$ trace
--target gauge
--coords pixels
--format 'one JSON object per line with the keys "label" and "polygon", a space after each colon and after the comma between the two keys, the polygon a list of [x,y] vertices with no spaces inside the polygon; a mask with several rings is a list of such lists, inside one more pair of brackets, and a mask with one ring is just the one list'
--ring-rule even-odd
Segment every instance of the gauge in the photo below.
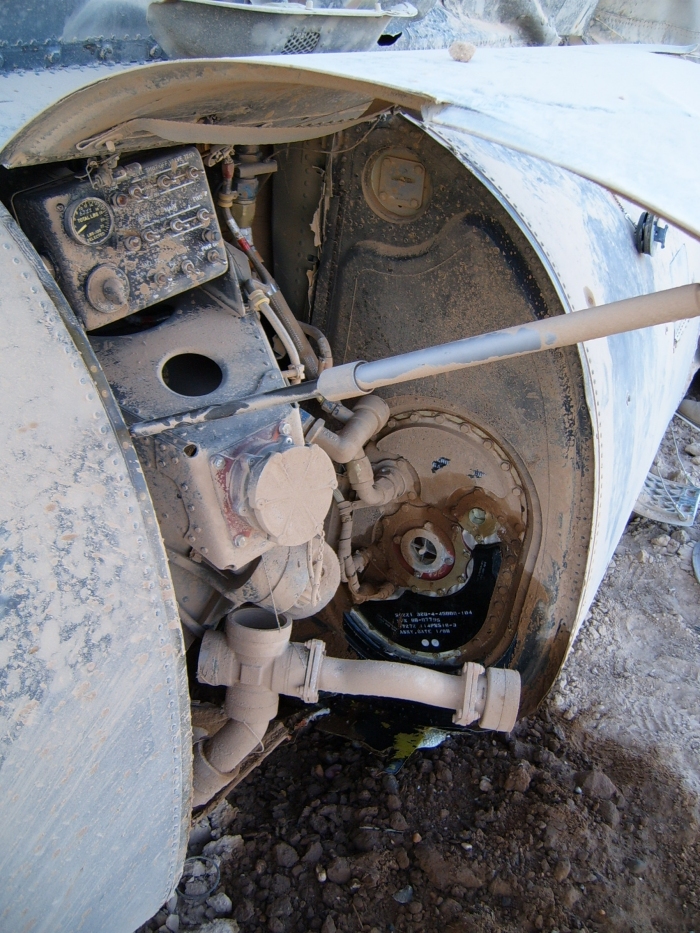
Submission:
{"label": "gauge", "polygon": [[69,206],[65,213],[65,224],[67,232],[78,242],[90,246],[100,245],[106,241],[112,233],[114,221],[111,209],[105,201],[96,197],[87,197],[77,201]]}

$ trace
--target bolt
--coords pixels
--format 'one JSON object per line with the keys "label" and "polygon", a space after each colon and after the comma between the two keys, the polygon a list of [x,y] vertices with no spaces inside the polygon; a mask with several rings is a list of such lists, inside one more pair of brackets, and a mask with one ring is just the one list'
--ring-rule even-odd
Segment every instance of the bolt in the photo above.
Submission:
{"label": "bolt", "polygon": [[464,575],[460,575],[457,582],[460,583],[464,583],[466,582],[466,578]]}
{"label": "bolt", "polygon": [[425,530],[432,531],[434,526],[433,525],[431,522],[426,522],[424,526]]}
{"label": "bolt", "polygon": [[395,535],[393,538],[393,542],[396,544],[400,544],[401,540],[401,536],[399,535]]}
{"label": "bolt", "polygon": [[222,469],[225,465],[225,459],[221,456],[217,456],[213,458],[212,463],[215,469]]}
{"label": "bolt", "polygon": [[128,251],[136,251],[140,249],[141,245],[141,238],[137,235],[133,235],[125,238],[124,242],[125,246]]}
{"label": "bolt", "polygon": [[286,446],[290,446],[294,444],[294,440],[290,437],[286,437],[284,440],[284,445]]}
{"label": "bolt", "polygon": [[196,537],[194,535],[190,535],[189,534],[188,539],[191,543],[194,543],[196,541]]}
{"label": "bolt", "polygon": [[446,592],[445,589],[440,588],[437,592],[439,596],[444,596]]}
{"label": "bolt", "polygon": [[281,435],[288,436],[291,434],[291,426],[286,422],[281,422],[279,426],[279,432]]}
{"label": "bolt", "polygon": [[247,543],[247,538],[243,535],[237,535],[234,539],[233,543],[235,547],[239,548],[244,547]]}

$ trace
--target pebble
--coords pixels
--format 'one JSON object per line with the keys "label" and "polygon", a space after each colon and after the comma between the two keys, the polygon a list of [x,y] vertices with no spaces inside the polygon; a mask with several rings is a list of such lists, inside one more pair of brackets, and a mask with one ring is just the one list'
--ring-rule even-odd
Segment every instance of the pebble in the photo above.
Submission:
{"label": "pebble", "polygon": [[505,791],[516,791],[524,794],[528,789],[531,782],[531,769],[529,765],[526,761],[521,761],[516,766],[512,767],[506,779],[505,786]]}
{"label": "pebble", "polygon": [[650,562],[651,556],[646,550],[640,549],[636,555],[636,559],[641,563],[645,563]]}
{"label": "pebble", "polygon": [[386,799],[386,805],[387,809],[391,812],[400,810],[402,805],[399,797],[394,794],[389,794]]}
{"label": "pebble", "polygon": [[403,888],[392,895],[393,898],[397,903],[405,905],[410,903],[413,898],[413,889],[411,885],[408,885]]}
{"label": "pebble", "polygon": [[671,539],[669,535],[663,534],[658,536],[651,539],[651,544],[658,547],[666,547],[669,543]]}
{"label": "pebble", "polygon": [[243,848],[244,844],[242,836],[238,835],[225,835],[217,840],[213,840],[205,845],[201,853],[210,858],[216,856],[227,859],[235,852]]}
{"label": "pebble", "polygon": [[609,778],[601,771],[595,770],[587,773],[579,783],[584,796],[594,799],[605,800],[610,800],[617,792],[617,788]]}
{"label": "pebble", "polygon": [[336,933],[337,929],[336,925],[332,917],[329,914],[324,921],[321,927],[321,933]]}
{"label": "pebble", "polygon": [[618,826],[620,822],[620,816],[617,808],[611,799],[606,800],[602,800],[599,805],[598,812],[604,822],[614,828]]}
{"label": "pebble", "polygon": [[292,868],[299,860],[299,856],[296,850],[286,842],[281,842],[274,846],[274,854],[278,865],[283,868]]}
{"label": "pebble", "polygon": [[385,774],[382,783],[383,787],[386,792],[391,795],[398,795],[399,791],[399,786],[397,778],[392,774]]}
{"label": "pebble", "polygon": [[309,847],[306,852],[302,857],[302,862],[311,866],[315,866],[321,858],[323,854],[323,849],[321,843],[318,841],[314,841]]}
{"label": "pebble", "polygon": [[559,859],[554,867],[553,874],[554,879],[558,882],[564,881],[569,876],[571,869],[570,859],[566,858]]}
{"label": "pebble", "polygon": [[401,812],[396,811],[391,813],[389,820],[390,827],[399,832],[405,832],[408,828],[408,824],[405,818]]}
{"label": "pebble", "polygon": [[231,914],[233,909],[233,905],[231,900],[225,892],[221,891],[207,899],[208,906],[211,907],[218,916],[227,916]]}
{"label": "pebble", "polygon": [[164,924],[171,933],[178,933],[180,924],[179,916],[176,914],[169,914]]}
{"label": "pebble", "polygon": [[479,788],[482,792],[486,793],[490,793],[493,789],[493,785],[488,777],[482,777],[479,784]]}
{"label": "pebble", "polygon": [[645,874],[647,868],[647,864],[645,860],[637,857],[633,857],[625,860],[625,864],[631,874],[640,877]]}
{"label": "pebble", "polygon": [[700,456],[700,445],[694,443],[690,443],[684,447],[684,451],[690,456],[693,457]]}
{"label": "pebble", "polygon": [[330,881],[339,884],[344,884],[348,882],[352,876],[352,870],[350,862],[347,858],[339,857],[332,860],[327,867],[327,876]]}

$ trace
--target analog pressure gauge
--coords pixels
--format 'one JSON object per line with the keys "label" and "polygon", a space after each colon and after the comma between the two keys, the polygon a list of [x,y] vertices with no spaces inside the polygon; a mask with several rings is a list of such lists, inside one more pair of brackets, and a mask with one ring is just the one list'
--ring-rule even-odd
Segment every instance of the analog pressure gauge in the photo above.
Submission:
{"label": "analog pressure gauge", "polygon": [[108,204],[102,199],[95,197],[86,197],[75,202],[66,209],[65,216],[65,222],[66,230],[72,238],[83,245],[92,246],[103,244],[111,235],[114,223],[112,212]]}

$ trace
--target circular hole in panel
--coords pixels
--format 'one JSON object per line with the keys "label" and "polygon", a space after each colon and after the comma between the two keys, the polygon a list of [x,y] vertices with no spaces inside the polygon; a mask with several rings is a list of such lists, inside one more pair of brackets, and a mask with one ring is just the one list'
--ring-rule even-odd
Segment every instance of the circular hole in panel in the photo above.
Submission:
{"label": "circular hole in panel", "polygon": [[173,392],[180,395],[190,397],[196,397],[210,394],[218,389],[223,380],[223,374],[219,365],[213,360],[200,354],[190,353],[182,353],[171,358],[162,366],[161,375],[164,383]]}
{"label": "circular hole in panel", "polygon": [[193,444],[187,444],[183,450],[184,454],[190,458],[196,456],[198,450],[197,445]]}

